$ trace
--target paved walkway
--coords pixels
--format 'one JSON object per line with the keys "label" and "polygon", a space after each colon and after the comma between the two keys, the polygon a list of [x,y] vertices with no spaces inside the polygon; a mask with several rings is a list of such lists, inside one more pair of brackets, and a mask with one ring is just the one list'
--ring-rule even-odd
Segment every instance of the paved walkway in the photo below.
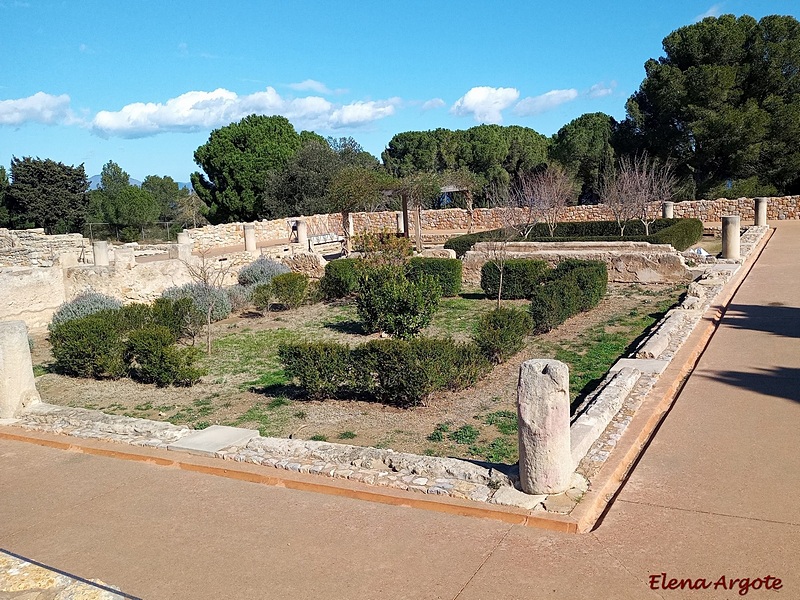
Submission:
{"label": "paved walkway", "polygon": [[[131,595],[146,598],[456,599],[460,600],[558,598],[646,599],[655,598],[740,598],[741,582],[724,591],[731,579],[761,578],[746,596],[800,599],[800,454],[797,450],[800,400],[800,222],[779,222],[777,231],[737,295],[697,368],[626,484],[594,533],[567,535],[500,523],[256,484],[157,466],[46,448],[0,439],[0,547],[85,578],[100,579]],[[650,577],[658,588],[672,578],[706,578],[709,589],[650,589]],[[763,577],[781,578],[780,590],[765,591]]]}

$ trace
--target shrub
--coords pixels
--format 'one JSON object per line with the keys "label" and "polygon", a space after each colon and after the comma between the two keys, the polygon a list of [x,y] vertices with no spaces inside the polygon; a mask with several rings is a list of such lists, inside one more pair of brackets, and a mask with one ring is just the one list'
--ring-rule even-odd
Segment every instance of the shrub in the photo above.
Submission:
{"label": "shrub", "polygon": [[361,275],[356,300],[358,314],[366,331],[371,332],[383,331],[400,338],[409,338],[417,334],[430,323],[433,315],[438,309],[441,289],[434,279],[426,274],[420,274],[414,282],[405,277],[401,267],[381,266],[365,270]]}
{"label": "shrub", "polygon": [[121,307],[121,302],[110,296],[89,290],[81,293],[71,300],[62,304],[55,313],[48,327],[50,331],[56,326],[73,319],[81,318],[104,310],[117,309]]}
{"label": "shrub", "polygon": [[605,294],[607,286],[607,270],[604,262],[596,261],[566,260],[561,263],[549,274],[548,279],[544,284],[535,289],[531,297],[531,313],[534,331],[538,333],[549,331],[573,315],[596,306]]}
{"label": "shrub", "polygon": [[231,311],[231,304],[225,291],[219,288],[202,283],[194,282],[177,287],[169,288],[163,292],[162,297],[174,300],[178,300],[182,298],[187,298],[191,300],[198,311],[206,318],[210,309],[212,322],[218,321],[228,317]]}
{"label": "shrub", "polygon": [[[502,299],[527,299],[535,288],[544,278],[548,270],[547,264],[543,260],[529,259],[508,259],[504,262],[502,288]],[[497,299],[500,283],[500,268],[494,261],[488,261],[481,268],[481,288],[488,297]]]}
{"label": "shrub", "polygon": [[337,259],[326,264],[325,269],[325,273],[320,282],[320,287],[322,295],[328,300],[343,298],[355,293],[358,285],[358,272],[356,267],[359,259]]}
{"label": "shrub", "polygon": [[278,355],[287,376],[296,380],[307,395],[314,399],[321,399],[334,397],[341,388],[352,387],[352,371],[349,345],[333,342],[296,342],[280,344],[278,348]]}
{"label": "shrub", "polygon": [[606,264],[602,261],[567,259],[559,263],[549,276],[553,280],[562,282],[573,281],[579,290],[578,298],[576,299],[577,305],[575,313],[591,309],[599,303],[606,294],[608,277]]}
{"label": "shrub", "polygon": [[261,311],[269,311],[271,305],[274,298],[272,283],[266,283],[264,284],[260,284],[255,286],[251,295],[251,300],[254,306]]}
{"label": "shrub", "polygon": [[159,386],[176,385],[192,385],[204,373],[193,365],[199,357],[200,351],[194,348],[179,348],[174,345],[176,338],[167,327],[156,325],[130,332],[124,354],[125,361],[128,365],[131,377],[145,383],[154,383]]}
{"label": "shrub", "polygon": [[238,312],[242,310],[250,304],[253,290],[253,286],[245,286],[240,284],[236,284],[227,288],[226,289],[232,312]]}
{"label": "shrub", "polygon": [[283,264],[275,260],[263,256],[241,269],[238,274],[238,284],[245,286],[251,286],[270,282],[274,276],[290,272],[290,269]]}
{"label": "shrub", "polygon": [[377,233],[365,232],[354,237],[354,248],[363,255],[364,260],[372,265],[399,265],[404,264],[412,253],[411,240],[403,235],[385,231]]}
{"label": "shrub", "polygon": [[407,268],[407,272],[410,279],[414,280],[422,273],[432,276],[438,283],[442,291],[442,296],[447,297],[457,296],[460,292],[461,288],[462,272],[462,263],[459,259],[439,258],[431,258],[415,257],[410,260]]}
{"label": "shrub", "polygon": [[271,283],[273,293],[277,301],[287,309],[294,309],[299,307],[303,302],[305,298],[309,283],[309,279],[307,275],[300,273],[286,273],[274,277]]}
{"label": "shrub", "polygon": [[499,307],[481,316],[477,325],[473,338],[476,344],[486,358],[494,363],[501,363],[521,350],[524,344],[525,337],[530,333],[533,326],[533,320],[529,314],[519,309],[513,308]]}
{"label": "shrub", "polygon": [[683,251],[700,240],[703,234],[703,223],[698,219],[675,219],[671,220],[663,219],[660,221],[673,221],[670,226],[657,231],[647,238],[645,240],[651,243],[671,244],[677,251]]}
{"label": "shrub", "polygon": [[93,378],[107,377],[116,378],[124,376],[126,372],[125,364],[123,358],[124,345],[118,317],[118,310],[104,310],[84,317],[68,320],[57,325],[51,329],[50,334],[55,370],[66,375]]}
{"label": "shrub", "polygon": [[205,316],[195,306],[190,298],[182,298],[175,300],[163,297],[155,300],[152,306],[153,323],[168,328],[177,339],[186,336],[194,337],[205,322]]}
{"label": "shrub", "polygon": [[481,234],[464,234],[466,235],[457,236],[446,241],[444,245],[444,249],[451,249],[455,251],[458,259],[462,258],[472,247],[477,241],[483,241]]}

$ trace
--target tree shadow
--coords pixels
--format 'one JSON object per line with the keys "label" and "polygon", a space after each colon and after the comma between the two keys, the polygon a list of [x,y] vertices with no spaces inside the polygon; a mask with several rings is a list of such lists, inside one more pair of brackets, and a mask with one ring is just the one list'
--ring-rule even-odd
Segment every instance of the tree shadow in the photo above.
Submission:
{"label": "tree shadow", "polygon": [[723,324],[737,328],[761,331],[784,337],[800,338],[800,308],[785,306],[777,302],[766,305],[731,304],[728,309],[723,320]]}
{"label": "tree shadow", "polygon": [[368,335],[368,333],[364,330],[361,322],[356,320],[346,320],[342,321],[325,323],[322,327],[341,333],[355,335]]}
{"label": "tree shadow", "polygon": [[755,372],[724,371],[703,376],[716,381],[719,381],[738,388],[748,390],[760,394],[786,399],[800,403],[800,368],[786,367],[772,367],[768,368],[760,368]]}

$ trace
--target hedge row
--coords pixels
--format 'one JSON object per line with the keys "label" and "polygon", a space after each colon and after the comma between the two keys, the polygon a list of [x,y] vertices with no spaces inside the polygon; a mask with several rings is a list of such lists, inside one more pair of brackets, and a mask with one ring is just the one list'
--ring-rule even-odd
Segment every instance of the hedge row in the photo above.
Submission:
{"label": "hedge row", "polygon": [[[405,269],[405,273],[408,278],[414,280],[419,279],[421,274],[426,274],[434,278],[440,287],[442,296],[448,297],[458,295],[461,289],[462,263],[456,259],[415,257],[408,262]],[[325,267],[325,273],[320,282],[320,290],[323,296],[329,300],[344,298],[356,293],[364,266],[363,261],[353,258],[351,259],[339,259],[329,262]]]}
{"label": "hedge row", "polygon": [[460,259],[477,242],[504,239],[511,241],[563,242],[568,241],[641,241],[652,243],[670,244],[681,252],[698,241],[702,236],[703,229],[701,220],[695,219],[658,219],[650,225],[650,235],[646,237],[643,224],[639,221],[628,221],[625,230],[625,236],[621,237],[616,221],[573,222],[559,223],[555,231],[557,237],[550,237],[546,224],[536,224],[525,239],[515,232],[499,229],[458,236],[447,241],[443,247],[455,250]]}
{"label": "hedge row", "polygon": [[174,344],[183,333],[194,311],[187,300],[173,301],[159,298],[153,306],[133,304],[117,309],[108,309],[55,325],[50,332],[55,370],[67,375],[96,378],[117,378],[127,376],[145,383],[155,383],[160,386],[171,385],[192,385],[204,373],[194,366],[201,352],[194,348],[180,348]]}
{"label": "hedge row", "polygon": [[[508,259],[504,262],[502,272],[503,278],[501,299],[526,299],[530,297],[532,290],[544,280],[549,270],[546,261],[534,259]],[[500,285],[500,268],[496,262],[491,261],[482,265],[480,287],[489,298],[497,298]]]}
{"label": "hedge row", "polygon": [[490,370],[491,365],[475,344],[458,342],[451,339],[417,338],[411,340],[387,339],[373,340],[352,348],[336,342],[306,342],[281,344],[277,350],[287,376],[296,380],[299,385],[311,398],[320,399],[335,397],[359,397],[399,406],[407,407],[421,404],[435,392],[443,389],[458,390],[474,384]]}
{"label": "hedge row", "polygon": [[531,295],[531,314],[533,321],[533,330],[538,333],[547,332],[564,322],[567,318],[596,306],[605,295],[607,287],[607,269],[605,263],[598,261],[586,261],[570,259],[561,262],[548,276],[545,282],[534,289]]}

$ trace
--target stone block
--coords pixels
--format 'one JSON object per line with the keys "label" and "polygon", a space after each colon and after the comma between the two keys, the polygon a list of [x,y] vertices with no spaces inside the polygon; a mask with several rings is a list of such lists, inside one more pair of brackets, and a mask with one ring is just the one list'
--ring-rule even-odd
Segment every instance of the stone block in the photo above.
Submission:
{"label": "stone block", "polygon": [[22,321],[0,321],[0,418],[14,418],[24,409],[41,401],[35,385],[26,324]]}
{"label": "stone block", "polygon": [[192,454],[212,457],[223,449],[234,446],[244,446],[253,438],[259,436],[259,432],[255,430],[215,425],[202,430],[194,432],[184,437],[177,442],[168,446],[168,450],[184,451]]}

